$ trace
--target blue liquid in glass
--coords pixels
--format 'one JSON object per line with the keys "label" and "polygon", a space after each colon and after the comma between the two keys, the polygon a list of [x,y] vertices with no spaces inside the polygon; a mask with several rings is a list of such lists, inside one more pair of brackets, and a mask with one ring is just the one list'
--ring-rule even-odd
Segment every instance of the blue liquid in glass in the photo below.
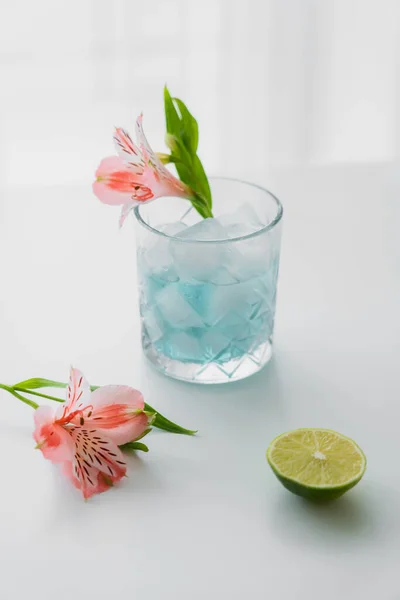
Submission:
{"label": "blue liquid in glass", "polygon": [[217,285],[213,283],[193,280],[183,281],[166,274],[142,273],[141,290],[141,308],[144,342],[152,345],[157,353],[177,361],[204,364],[210,362],[222,364],[233,359],[237,359],[254,350],[272,336],[274,320],[276,288],[276,269],[271,269],[246,280],[228,285]]}

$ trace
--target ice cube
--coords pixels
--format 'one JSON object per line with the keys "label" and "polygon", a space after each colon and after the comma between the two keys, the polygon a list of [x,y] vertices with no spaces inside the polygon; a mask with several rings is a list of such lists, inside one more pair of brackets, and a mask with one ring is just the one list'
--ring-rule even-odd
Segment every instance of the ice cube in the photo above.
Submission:
{"label": "ice cube", "polygon": [[184,361],[192,361],[194,362],[203,360],[203,349],[198,340],[194,336],[190,335],[183,331],[174,331],[166,339],[165,346],[166,344],[166,354],[177,360]]}
{"label": "ice cube", "polygon": [[[224,244],[202,243],[205,241],[217,240],[222,240],[226,238],[226,231],[217,219],[207,218],[185,229],[178,234],[177,239],[172,241],[170,246],[171,252],[174,258],[174,264],[180,278],[184,280],[196,279],[200,281],[212,281],[213,275],[217,276],[218,272],[223,265],[229,262],[229,248]],[[194,240],[189,243],[185,240]]]}
{"label": "ice cube", "polygon": [[[276,242],[274,232],[263,233],[262,230],[259,234],[252,236],[247,239],[237,241],[232,243],[235,250],[235,260],[231,262],[230,273],[240,281],[244,281],[251,278],[261,276],[265,274],[269,267]],[[260,231],[264,227],[268,225],[268,219],[262,222],[251,205],[247,204],[241,206],[236,212],[231,215],[222,216],[221,220],[227,231],[238,236],[248,235]]]}
{"label": "ice cube", "polygon": [[161,232],[169,236],[174,236],[184,231],[187,227],[187,225],[181,221],[170,223],[160,226],[159,228]]}
{"label": "ice cube", "polygon": [[252,205],[248,203],[243,203],[238,209],[233,212],[221,215],[217,219],[224,229],[227,238],[239,237],[251,234],[265,226],[261,221],[258,215]]}
{"label": "ice cube", "polygon": [[158,308],[167,324],[172,328],[179,329],[184,329],[194,327],[204,327],[203,321],[197,312],[192,307],[182,295],[179,290],[179,284],[172,284],[168,285],[157,294],[156,300]]}
{"label": "ice cube", "polygon": [[219,240],[226,239],[226,233],[223,226],[218,219],[212,218],[206,218],[185,229],[179,233],[178,237],[183,239],[200,240],[200,241],[207,240]]}
{"label": "ice cube", "polygon": [[148,309],[144,308],[142,311],[142,320],[143,326],[146,332],[148,337],[151,341],[153,343],[160,339],[164,333],[158,321],[155,313],[153,309]]}
{"label": "ice cube", "polygon": [[[216,218],[202,219],[194,224],[174,233],[175,239],[171,240],[169,248],[178,277],[185,281],[194,280],[228,286],[251,278],[265,272],[269,259],[269,236],[260,234],[246,240],[218,243],[220,241],[251,234],[263,228],[266,223],[262,222],[253,207],[249,203],[245,203],[233,212]],[[188,217],[195,209],[190,209],[187,213]],[[212,241],[216,243],[203,243]]]}
{"label": "ice cube", "polygon": [[[152,233],[146,237],[143,245],[139,251],[139,261],[142,267],[147,271],[161,279],[171,282],[179,280],[174,265],[174,260],[170,251],[170,238]],[[175,236],[176,234],[185,230],[187,226],[181,222],[175,222],[159,226],[158,229],[168,236]]]}
{"label": "ice cube", "polygon": [[[266,235],[261,234],[245,240],[236,241],[229,245],[231,252],[230,260],[227,267],[232,277],[238,281],[244,281],[261,273],[265,270],[267,262],[269,239]],[[251,204],[245,202],[235,211],[231,213],[222,215],[217,219],[224,229],[227,238],[232,238],[250,235],[261,229],[268,224],[262,221]]]}
{"label": "ice cube", "polygon": [[233,313],[237,314],[241,320],[245,322],[250,319],[256,308],[255,304],[260,301],[259,293],[254,290],[254,281],[245,281],[239,284],[230,286],[216,286],[212,298],[212,310],[216,318],[222,319],[226,314]]}
{"label": "ice cube", "polygon": [[233,277],[240,281],[245,281],[252,278],[262,276],[267,272],[270,256],[270,246],[268,236],[261,234],[252,238],[235,242],[235,259],[231,264],[229,269]]}

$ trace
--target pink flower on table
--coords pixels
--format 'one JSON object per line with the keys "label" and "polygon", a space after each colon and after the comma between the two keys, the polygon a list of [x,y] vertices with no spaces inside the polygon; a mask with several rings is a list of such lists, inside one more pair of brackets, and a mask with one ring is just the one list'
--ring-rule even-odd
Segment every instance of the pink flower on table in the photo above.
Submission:
{"label": "pink flower on table", "polygon": [[190,198],[194,195],[191,189],[175,177],[168,170],[161,162],[150,146],[145,136],[142,125],[142,114],[136,121],[136,128],[137,146],[132,140],[128,133],[122,128],[116,128],[114,135],[114,141],[118,156],[111,156],[102,160],[96,172],[96,180],[93,185],[93,191],[102,203],[113,205],[123,205],[120,220],[121,227],[131,209],[140,203],[148,202],[160,197],[170,196]]}
{"label": "pink flower on table", "polygon": [[72,367],[67,392],[67,400],[55,413],[50,406],[40,406],[35,412],[34,418],[35,422],[34,438],[44,457],[54,463],[62,463],[63,471],[77,488],[81,490],[85,499],[96,493],[105,491],[126,474],[126,464],[122,453],[118,446],[134,440],[141,436],[149,426],[149,417],[144,411],[144,401],[140,392],[127,386],[106,386],[91,392],[89,385],[80,371]]}

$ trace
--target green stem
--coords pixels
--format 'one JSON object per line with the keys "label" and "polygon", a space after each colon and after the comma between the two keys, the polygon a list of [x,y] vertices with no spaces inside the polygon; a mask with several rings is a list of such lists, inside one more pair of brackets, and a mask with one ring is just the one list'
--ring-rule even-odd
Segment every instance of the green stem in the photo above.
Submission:
{"label": "green stem", "polygon": [[61,403],[63,403],[65,399],[63,399],[45,394],[31,390],[21,387],[17,386],[13,386],[12,390],[24,392],[35,396],[47,399]]}
{"label": "green stem", "polygon": [[213,218],[213,213],[211,208],[204,200],[204,198],[192,190],[192,195],[189,199],[195,209],[203,218]]}
{"label": "green stem", "polygon": [[30,400],[19,394],[11,387],[7,386],[3,384],[0,384],[0,388],[3,389],[11,394],[21,401],[35,409],[37,409],[39,405],[33,401]]}

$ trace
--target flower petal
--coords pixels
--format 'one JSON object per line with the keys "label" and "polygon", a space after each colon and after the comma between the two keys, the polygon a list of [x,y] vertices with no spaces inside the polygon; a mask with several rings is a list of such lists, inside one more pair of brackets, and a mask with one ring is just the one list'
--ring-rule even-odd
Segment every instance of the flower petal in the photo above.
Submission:
{"label": "flower petal", "polygon": [[34,422],[37,429],[44,425],[54,422],[54,417],[55,413],[52,407],[43,405],[37,408],[34,413]]}
{"label": "flower petal", "polygon": [[123,170],[127,168],[123,160],[118,156],[113,155],[105,158],[101,161],[95,173],[96,178],[105,178],[116,171]]}
{"label": "flower petal", "polygon": [[147,415],[143,412],[144,408],[144,402],[142,394],[137,390],[128,386],[109,385],[98,389],[92,394],[92,402],[93,410],[90,418],[85,418],[85,423],[87,427],[95,427],[118,445],[121,445],[137,439],[149,426],[149,420]]}
{"label": "flower petal", "polygon": [[153,173],[151,169],[141,173],[136,172],[119,157],[112,156],[103,159],[96,173],[97,179],[93,184],[93,193],[104,203],[114,205],[125,204],[130,201],[141,202],[154,198],[154,194],[150,186],[154,180]]}
{"label": "flower petal", "polygon": [[143,113],[137,118],[136,125],[136,137],[142,153],[146,161],[151,161],[155,166],[157,171],[163,172],[166,170],[169,174],[169,172],[164,166],[159,159],[156,154],[151,147],[144,133],[143,126]]}
{"label": "flower petal", "polygon": [[140,176],[134,173],[120,157],[116,156],[109,156],[102,160],[96,172],[96,180],[93,184],[92,188],[94,193],[103,203],[111,205],[120,205],[126,203],[127,200],[130,199],[136,185],[138,185],[137,180]]}
{"label": "flower petal", "polygon": [[130,212],[136,206],[135,202],[130,201],[130,202],[125,203],[122,207],[121,213],[119,221],[119,225],[120,229],[122,227]]}
{"label": "flower petal", "polygon": [[[97,493],[101,493],[108,490],[111,486],[110,487],[111,480],[108,478],[103,476],[103,475],[100,471],[92,474],[94,477],[97,476],[97,484],[89,488],[90,489],[86,488],[86,496],[84,492],[84,497],[88,498],[92,496]],[[62,464],[62,471],[65,476],[70,480],[75,487],[83,492],[85,488],[83,486],[81,480],[76,477],[75,472],[74,466],[72,462],[69,461]]]}
{"label": "flower petal", "polygon": [[123,204],[130,198],[130,194],[126,193],[122,193],[115,190],[109,188],[106,181],[95,181],[92,185],[92,190],[95,195],[103,204],[112,205],[119,205]]}
{"label": "flower petal", "polygon": [[124,204],[122,208],[119,222],[119,226],[122,227],[131,210],[140,203],[146,202],[156,199],[151,189],[145,186],[140,184],[136,184],[133,190],[129,201]]}
{"label": "flower petal", "polygon": [[69,413],[73,411],[81,409],[90,404],[91,398],[91,393],[89,384],[81,371],[71,366],[69,383],[67,389],[67,394],[64,412]]}
{"label": "flower petal", "polygon": [[62,464],[62,471],[65,476],[70,480],[77,489],[81,489],[81,484],[80,480],[76,477],[74,473],[74,469],[72,461],[67,461]]}
{"label": "flower petal", "polygon": [[136,174],[142,174],[144,170],[145,164],[141,152],[132,140],[128,132],[122,128],[116,128],[113,138],[116,150],[118,154],[130,167]]}
{"label": "flower petal", "polygon": [[107,385],[97,389],[92,393],[91,402],[93,406],[93,413],[100,407],[113,404],[125,404],[133,408],[144,410],[144,400],[141,392],[129,386],[117,385]]}
{"label": "flower petal", "polygon": [[34,413],[35,428],[33,435],[38,447],[41,451],[44,457],[54,463],[63,462],[67,460],[72,460],[74,452],[74,446],[69,435],[64,428],[54,423],[54,412],[49,406],[40,406]]}
{"label": "flower petal", "polygon": [[116,444],[120,446],[129,442],[137,440],[149,427],[149,417],[143,412],[132,416],[127,422],[116,427],[103,429],[99,427],[99,432],[101,432]]}
{"label": "flower petal", "polygon": [[142,121],[143,121],[143,116],[142,114],[137,118],[136,125],[136,135],[140,148],[145,159],[153,170],[160,181],[159,185],[153,187],[153,192],[156,197],[167,196],[175,196],[187,198],[191,197],[191,192],[187,186],[175,177],[173,175],[162,163],[155,152],[152,149],[144,133]]}
{"label": "flower petal", "polygon": [[[113,443],[110,439],[95,429],[90,430],[85,427],[75,426],[77,427],[69,427],[68,431],[75,445],[75,452],[72,464],[72,476],[76,479],[85,498],[89,498],[94,494],[105,491],[112,485],[121,479],[126,474],[126,464],[123,456],[117,445]],[[66,466],[67,472],[70,467]]]}

